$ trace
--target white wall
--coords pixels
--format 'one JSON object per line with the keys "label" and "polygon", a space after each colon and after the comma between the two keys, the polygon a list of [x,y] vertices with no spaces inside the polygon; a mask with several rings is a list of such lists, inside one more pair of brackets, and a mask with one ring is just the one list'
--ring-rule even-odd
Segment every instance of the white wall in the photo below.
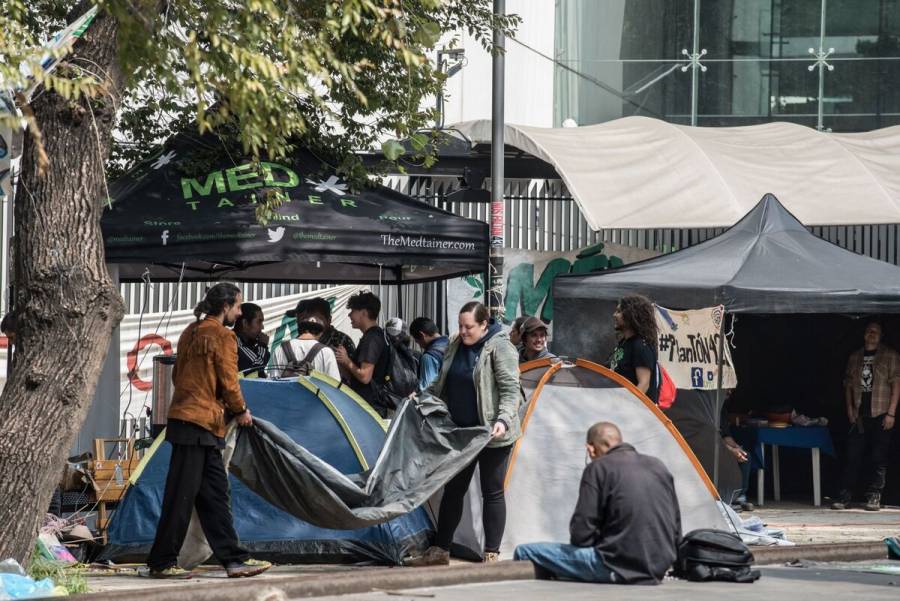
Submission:
{"label": "white wall", "polygon": [[[506,71],[505,121],[514,124],[548,127],[553,126],[553,102],[554,70],[552,62],[512,41],[507,40]],[[455,46],[465,48],[467,65],[448,81],[444,124],[451,124],[462,121],[491,118],[491,86],[492,58],[489,52],[484,50],[479,42],[465,34],[461,34]],[[550,57],[554,56],[555,1],[547,0],[506,0],[507,14],[517,14],[523,19],[516,32],[516,38]],[[448,37],[442,45],[449,47],[451,41]]]}

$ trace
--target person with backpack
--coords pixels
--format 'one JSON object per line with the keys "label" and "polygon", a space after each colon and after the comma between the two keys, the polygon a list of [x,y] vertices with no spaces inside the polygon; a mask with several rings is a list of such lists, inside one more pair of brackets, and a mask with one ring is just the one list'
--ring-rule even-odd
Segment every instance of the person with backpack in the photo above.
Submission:
{"label": "person with backpack", "polygon": [[410,336],[423,351],[420,358],[418,374],[418,391],[425,391],[439,375],[445,354],[449,344],[448,337],[441,335],[434,321],[426,317],[417,317],[410,325]]}
{"label": "person with backpack", "polygon": [[364,291],[351,296],[347,303],[352,328],[360,330],[363,334],[352,357],[342,346],[334,350],[338,364],[348,373],[350,387],[382,417],[387,417],[392,407],[383,399],[380,386],[389,370],[390,352],[388,339],[383,329],[376,324],[381,308],[380,299],[370,291]]}
{"label": "person with backpack", "polygon": [[321,372],[340,382],[341,376],[333,350],[320,342],[320,338],[326,327],[320,318],[312,316],[305,316],[302,321],[297,322],[298,337],[284,342],[275,350],[272,369],[268,370],[272,378],[289,378],[307,374],[312,370]]}
{"label": "person with backpack", "polygon": [[626,378],[651,400],[655,403],[659,402],[660,375],[657,366],[657,335],[656,314],[653,302],[641,295],[629,295],[620,299],[613,314],[614,325],[619,341],[610,358],[610,369]]}
{"label": "person with backpack", "polygon": [[421,555],[404,561],[405,566],[449,565],[449,550],[457,527],[462,517],[465,497],[477,466],[479,470],[483,505],[483,524],[485,536],[484,562],[497,562],[506,520],[506,506],[504,492],[504,481],[512,447],[521,434],[519,407],[522,398],[517,353],[502,325],[490,317],[487,308],[476,300],[463,306],[459,314],[459,335],[449,342],[439,376],[425,392],[446,402],[452,421],[461,428],[490,427],[492,439],[473,461],[460,472],[445,486],[439,510],[437,531],[433,545]]}
{"label": "person with backpack", "polygon": [[538,577],[601,583],[642,584],[659,584],[677,558],[681,532],[680,510],[672,475],[659,459],[638,453],[632,445],[623,442],[619,428],[611,422],[600,422],[591,426],[587,433],[586,448],[591,461],[583,471],[575,510],[570,522],[570,544],[556,543],[538,543],[519,545],[514,552],[514,560],[530,560],[535,565]]}

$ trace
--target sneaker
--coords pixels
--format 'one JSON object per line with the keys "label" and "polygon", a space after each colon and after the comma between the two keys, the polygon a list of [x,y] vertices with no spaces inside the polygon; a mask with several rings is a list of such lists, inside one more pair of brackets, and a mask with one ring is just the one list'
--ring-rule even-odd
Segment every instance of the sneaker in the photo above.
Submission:
{"label": "sneaker", "polygon": [[193,572],[189,571],[177,566],[172,566],[162,569],[155,569],[147,567],[138,568],[138,575],[142,577],[157,579],[163,579],[184,580],[192,578]]}
{"label": "sneaker", "polygon": [[880,511],[880,493],[870,493],[867,497],[867,501],[864,507],[865,510],[870,511]]}
{"label": "sneaker", "polygon": [[740,503],[741,510],[745,511],[750,512],[754,511],[755,507],[753,503],[746,501],[744,501]]}
{"label": "sneaker", "polygon": [[500,561],[500,552],[489,552],[485,551],[483,561],[485,563],[492,563]]}
{"label": "sneaker", "polygon": [[842,510],[847,509],[850,503],[851,499],[851,494],[847,491],[841,491],[838,496],[836,500],[832,503],[831,508],[834,510]]}
{"label": "sneaker", "polygon": [[445,566],[449,565],[449,551],[436,546],[431,546],[421,555],[403,560],[403,566],[414,567],[439,566]]}
{"label": "sneaker", "polygon": [[252,577],[260,574],[272,567],[272,563],[266,561],[251,559],[238,563],[233,563],[225,566],[226,572],[229,578]]}

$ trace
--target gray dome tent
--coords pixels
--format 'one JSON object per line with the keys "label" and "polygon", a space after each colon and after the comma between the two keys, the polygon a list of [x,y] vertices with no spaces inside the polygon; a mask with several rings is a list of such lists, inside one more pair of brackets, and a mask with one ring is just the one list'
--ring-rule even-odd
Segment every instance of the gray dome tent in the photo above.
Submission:
{"label": "gray dome tent", "polygon": [[[861,345],[864,322],[847,316],[881,316],[887,345],[900,346],[900,267],[850,252],[812,234],[771,194],[767,194],[743,219],[717,237],[689,248],[616,269],[584,275],[559,276],[554,283],[554,353],[604,362],[615,344],[611,315],[619,298],[628,294],[642,293],[661,306],[674,309],[694,309],[722,304],[728,313],[739,317],[735,332],[737,346],[732,354],[740,383],[734,403],[744,408],[767,409],[790,406],[807,415],[826,416],[836,426],[832,433],[840,447],[843,412],[842,380],[848,354]],[[692,391],[693,401],[680,390],[675,412],[693,412],[696,426],[706,428],[696,439],[682,429],[710,474],[712,460],[704,460],[706,442],[716,440],[714,391]],[[900,498],[900,480],[889,474],[886,498]]]}

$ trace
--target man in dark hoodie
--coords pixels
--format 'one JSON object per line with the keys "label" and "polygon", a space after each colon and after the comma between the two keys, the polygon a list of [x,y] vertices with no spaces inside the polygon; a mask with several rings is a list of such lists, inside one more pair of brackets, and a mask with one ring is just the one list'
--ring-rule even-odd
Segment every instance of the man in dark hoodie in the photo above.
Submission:
{"label": "man in dark hoodie", "polygon": [[583,472],[577,504],[570,525],[570,544],[542,543],[519,545],[514,552],[514,560],[530,560],[535,564],[539,577],[602,583],[658,584],[677,557],[677,547],[681,534],[680,512],[672,475],[658,458],[638,454],[633,446],[622,442],[622,437],[617,425],[601,421],[590,428],[587,437],[587,450],[592,461]]}
{"label": "man in dark hoodie", "polygon": [[412,338],[424,352],[420,358],[418,375],[419,379],[418,389],[423,392],[438,377],[449,342],[448,337],[441,335],[434,321],[426,317],[416,317],[409,326],[409,333]]}

